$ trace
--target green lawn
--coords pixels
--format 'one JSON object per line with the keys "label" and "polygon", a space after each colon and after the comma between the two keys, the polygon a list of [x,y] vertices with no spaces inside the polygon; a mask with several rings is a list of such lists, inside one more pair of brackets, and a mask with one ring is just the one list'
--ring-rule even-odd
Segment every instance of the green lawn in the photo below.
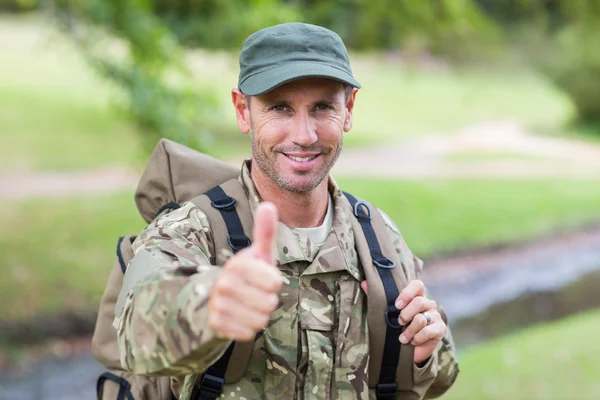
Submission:
{"label": "green lawn", "polygon": [[[0,158],[0,171],[80,169],[118,163],[132,163],[136,156],[139,143],[133,124],[109,106],[117,93],[107,83],[94,75],[65,39],[51,30],[49,22],[39,18],[0,16]],[[380,55],[354,54],[352,58],[355,74],[363,86],[358,96],[352,133],[346,136],[348,146],[402,139],[426,132],[450,132],[472,122],[500,118],[512,118],[541,131],[558,130],[571,113],[571,104],[546,82],[530,73],[436,70],[411,72]],[[237,133],[229,92],[237,83],[237,62],[234,54],[219,52],[191,51],[189,55],[189,62],[201,84],[215,88],[222,104],[214,153],[222,156],[245,151],[247,140]]]}
{"label": "green lawn", "polygon": [[[117,236],[138,232],[144,225],[136,210],[131,192],[118,195],[61,199],[14,201],[0,201],[0,277],[0,314],[5,318],[17,318],[64,310],[83,310],[96,306],[114,259],[114,250]],[[483,181],[467,180],[430,182],[354,180],[340,179],[339,183],[345,190],[369,199],[395,219],[410,246],[417,255],[425,258],[434,252],[507,242],[551,232],[559,228],[574,227],[592,219],[600,220],[600,186],[597,182],[579,181],[539,182]]]}
{"label": "green lawn", "polygon": [[600,342],[597,338],[600,330],[600,309],[578,315],[556,322],[542,325],[496,340],[470,348],[459,355],[461,372],[455,385],[443,399],[448,400],[464,400],[468,399],[487,400],[559,400],[569,399],[594,400],[599,398],[600,388],[600,364],[597,359],[600,354]]}
{"label": "green lawn", "polygon": [[33,200],[14,202],[0,201],[0,277],[0,314],[3,318],[10,319],[63,311],[83,311],[96,308],[114,259],[118,236],[139,232],[144,224],[136,209],[132,192],[118,195],[61,199]]}
{"label": "green lawn", "polygon": [[567,228],[579,226],[591,220],[600,220],[600,185],[598,181],[587,181],[565,180],[559,181],[511,180],[441,180],[435,181],[347,179],[339,179],[338,183],[347,191],[371,201],[395,220],[410,246],[417,255],[424,257],[434,253],[517,241],[550,233],[559,228]]}

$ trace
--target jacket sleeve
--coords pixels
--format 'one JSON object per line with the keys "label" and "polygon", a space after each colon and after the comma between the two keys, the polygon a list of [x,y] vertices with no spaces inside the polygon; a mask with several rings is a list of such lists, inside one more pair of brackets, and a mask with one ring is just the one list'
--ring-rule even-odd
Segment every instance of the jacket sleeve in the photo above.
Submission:
{"label": "jacket sleeve", "polygon": [[122,289],[115,312],[115,321],[122,367],[126,370],[143,375],[182,375],[202,372],[223,354],[231,342],[217,337],[208,324],[208,297],[220,268],[210,265],[211,248],[210,231],[207,218],[198,207],[191,203],[186,203],[180,208],[155,220],[138,237],[133,244],[134,255],[127,268]]}
{"label": "jacket sleeve", "polygon": [[[435,352],[423,366],[414,365],[413,378],[414,386],[413,391],[421,398],[435,398],[444,394],[453,384],[459,372],[458,364],[455,354],[455,346],[449,326],[445,335]],[[423,262],[412,254],[396,225],[387,215],[380,210],[382,216],[388,229],[388,234],[393,243],[397,254],[405,270],[408,280],[421,279]],[[438,308],[448,326],[448,321],[442,306],[438,304]]]}

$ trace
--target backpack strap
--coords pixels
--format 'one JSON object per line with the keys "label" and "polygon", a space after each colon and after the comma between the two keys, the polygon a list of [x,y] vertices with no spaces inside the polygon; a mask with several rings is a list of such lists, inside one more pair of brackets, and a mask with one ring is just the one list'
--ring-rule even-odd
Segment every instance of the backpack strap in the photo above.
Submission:
{"label": "backpack strap", "polygon": [[[211,261],[216,265],[223,265],[225,261],[221,250],[229,247],[235,253],[251,245],[251,238],[244,232],[252,232],[253,221],[249,203],[244,189],[237,179],[233,179],[223,184],[212,188],[203,195],[192,200],[205,214],[209,221],[213,235],[214,247]],[[207,369],[192,393],[192,399],[211,400],[215,399],[221,394],[224,383],[237,382],[243,376],[252,353],[254,342],[232,342],[221,358]],[[228,364],[231,359],[236,360],[232,365]]]}
{"label": "backpack strap", "polygon": [[370,327],[386,326],[385,330],[381,329],[369,329],[370,342],[369,387],[376,389],[377,400],[395,399],[399,392],[409,391],[413,385],[413,346],[401,345],[398,339],[403,330],[398,321],[400,311],[395,306],[395,302],[402,288],[407,285],[407,280],[392,243],[389,239],[383,219],[376,208],[348,193],[344,193],[352,208],[355,219],[351,219],[355,236],[356,248],[365,273],[369,288],[368,303],[368,323]]}

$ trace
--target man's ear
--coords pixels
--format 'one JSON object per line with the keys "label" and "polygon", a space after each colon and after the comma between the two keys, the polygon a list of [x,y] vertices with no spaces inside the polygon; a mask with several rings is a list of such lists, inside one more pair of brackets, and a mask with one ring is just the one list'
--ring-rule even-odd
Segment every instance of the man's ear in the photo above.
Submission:
{"label": "man's ear", "polygon": [[231,93],[232,97],[232,101],[236,112],[236,117],[239,130],[246,135],[250,130],[251,126],[250,119],[250,106],[249,102],[251,99],[249,96],[248,98],[238,89],[234,88]]}
{"label": "man's ear", "polygon": [[357,88],[353,88],[350,94],[346,103],[346,117],[344,123],[344,132],[349,132],[352,127],[353,122],[352,118],[355,101],[358,90]]}

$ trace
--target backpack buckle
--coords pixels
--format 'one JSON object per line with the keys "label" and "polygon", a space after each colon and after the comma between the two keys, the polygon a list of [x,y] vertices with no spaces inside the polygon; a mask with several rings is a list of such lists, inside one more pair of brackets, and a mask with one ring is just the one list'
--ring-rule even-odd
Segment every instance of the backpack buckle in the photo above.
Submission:
{"label": "backpack buckle", "polygon": [[391,311],[386,309],[385,313],[385,320],[387,324],[390,328],[396,329],[400,329],[400,330],[404,327],[399,323],[399,318],[400,310],[395,309]]}
{"label": "backpack buckle", "polygon": [[378,400],[391,399],[391,400],[395,399],[395,398],[397,391],[397,384],[395,383],[379,383],[376,387],[376,392],[377,398]]}
{"label": "backpack buckle", "polygon": [[378,267],[380,268],[387,269],[392,269],[396,267],[396,263],[388,258],[386,257],[382,257],[377,259],[373,259],[373,264]]}
{"label": "backpack buckle", "polygon": [[247,236],[243,235],[236,235],[234,234],[227,237],[227,241],[230,246],[234,252],[235,253],[251,245],[251,241],[250,240]]}
{"label": "backpack buckle", "polygon": [[215,399],[221,394],[224,383],[224,379],[208,374],[204,374],[200,386],[200,394],[210,399]]}
{"label": "backpack buckle", "polygon": [[227,209],[231,208],[235,205],[236,201],[235,198],[227,196],[222,198],[211,201],[211,204],[214,208],[219,209]]}
{"label": "backpack buckle", "polygon": [[[371,212],[369,208],[366,203],[367,202],[361,201],[357,201],[354,205],[354,214],[356,218],[364,218],[366,217],[369,221],[371,218]],[[363,214],[360,213],[361,206],[365,208],[364,209]]]}

